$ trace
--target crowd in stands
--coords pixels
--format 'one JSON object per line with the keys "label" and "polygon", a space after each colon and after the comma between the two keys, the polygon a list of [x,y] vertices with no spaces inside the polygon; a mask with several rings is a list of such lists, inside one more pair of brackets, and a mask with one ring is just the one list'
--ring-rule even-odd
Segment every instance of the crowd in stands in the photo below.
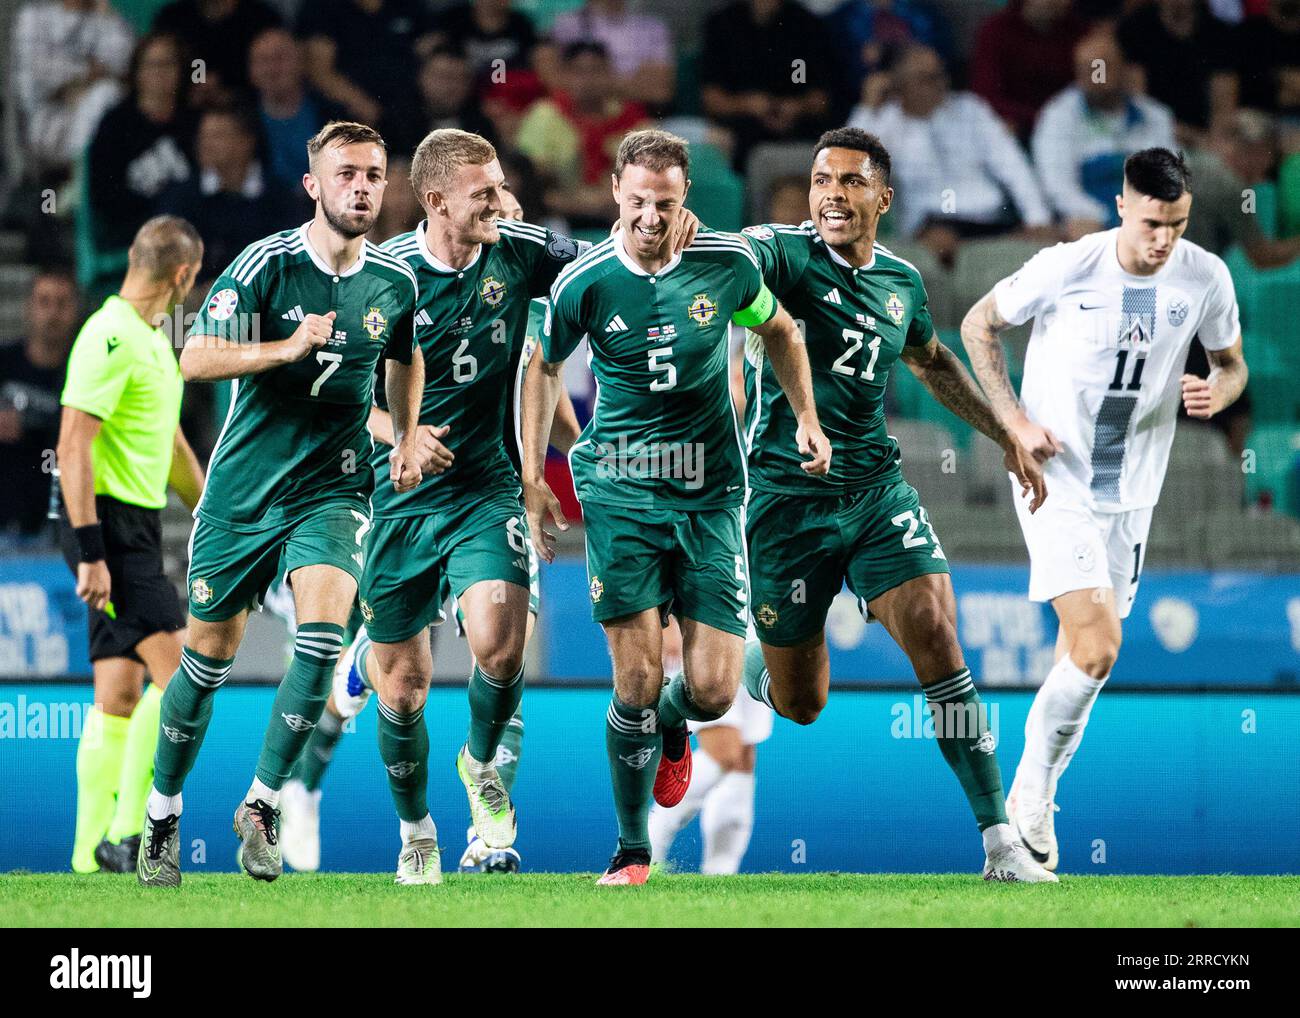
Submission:
{"label": "crowd in stands", "polygon": [[[202,286],[249,242],[311,215],[301,183],[306,141],[327,120],[346,117],[377,125],[390,144],[390,182],[375,241],[409,229],[421,214],[405,178],[408,155],[428,129],[456,126],[491,138],[530,219],[583,234],[604,233],[614,214],[607,180],[618,138],[635,127],[661,122],[692,140],[698,168],[692,196],[708,223],[731,230],[765,216],[805,219],[808,144],[826,129],[849,122],[879,134],[892,152],[896,193],[885,240],[927,255],[940,271],[953,270],[965,245],[996,237],[1042,245],[1112,226],[1124,156],[1152,144],[1184,149],[1193,165],[1195,208],[1189,237],[1221,254],[1237,246],[1256,270],[1289,265],[1300,255],[1300,237],[1265,229],[1242,200],[1257,184],[1290,179],[1290,233],[1300,234],[1300,0],[1010,0],[969,4],[986,12],[978,23],[955,17],[964,0],[734,0],[690,4],[661,0],[185,0],[28,0],[13,21],[6,124],[13,144],[7,222],[28,227],[30,260],[72,259],[87,306],[119,281],[128,241],[148,215],[168,210],[195,222],[206,242]],[[9,458],[15,443],[12,415],[0,407],[0,450]],[[35,215],[33,194],[59,194],[55,216]],[[38,379],[49,337],[35,341],[30,378]],[[37,280],[46,289],[71,283],[58,273]]]}

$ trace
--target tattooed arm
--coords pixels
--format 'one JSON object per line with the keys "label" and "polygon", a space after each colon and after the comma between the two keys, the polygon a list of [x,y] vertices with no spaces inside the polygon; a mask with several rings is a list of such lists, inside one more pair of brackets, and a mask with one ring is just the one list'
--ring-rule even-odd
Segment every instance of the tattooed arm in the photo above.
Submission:
{"label": "tattooed arm", "polygon": [[1239,335],[1234,344],[1224,349],[1206,351],[1211,370],[1208,377],[1204,379],[1188,374],[1182,376],[1181,383],[1183,402],[1190,417],[1206,419],[1222,411],[1236,401],[1246,385],[1248,372],[1243,353],[1242,340]]}
{"label": "tattooed arm", "polygon": [[901,356],[910,370],[942,405],[998,444],[1004,451],[1004,462],[1008,470],[1015,474],[1021,485],[1023,494],[1033,493],[1029,511],[1035,512],[1047,496],[1041,467],[981,392],[979,387],[956,355],[933,335],[924,346],[904,346]]}

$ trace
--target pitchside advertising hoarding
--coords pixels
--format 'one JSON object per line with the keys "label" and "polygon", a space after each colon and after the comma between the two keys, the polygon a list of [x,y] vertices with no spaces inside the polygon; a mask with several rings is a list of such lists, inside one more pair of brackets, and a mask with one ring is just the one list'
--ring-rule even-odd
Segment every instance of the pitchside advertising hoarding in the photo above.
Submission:
{"label": "pitchside advertising hoarding", "polygon": [[[1300,692],[1300,575],[1239,572],[1152,571],[1145,573],[1131,614],[1124,627],[1124,645],[1111,685],[1166,687],[1267,687]],[[1020,565],[993,566],[953,564],[960,638],[976,680],[987,686],[1037,686],[1052,665],[1057,626],[1051,607],[1027,601],[1028,568]],[[13,680],[89,675],[85,613],[65,564],[55,557],[0,558],[0,677]],[[539,658],[533,676],[562,683],[608,680],[610,659],[601,628],[589,620],[589,578],[581,560],[562,560],[542,569],[542,611],[539,623]],[[880,625],[864,623],[855,599],[845,590],[834,603],[826,626],[834,683],[896,685],[914,682],[909,662]]]}

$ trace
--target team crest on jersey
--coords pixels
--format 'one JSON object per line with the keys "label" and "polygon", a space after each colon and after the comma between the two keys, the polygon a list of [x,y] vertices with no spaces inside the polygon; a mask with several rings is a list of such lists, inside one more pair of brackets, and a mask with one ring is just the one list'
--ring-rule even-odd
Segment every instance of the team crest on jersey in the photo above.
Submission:
{"label": "team crest on jersey", "polygon": [[896,325],[901,325],[906,311],[905,306],[899,296],[896,292],[891,292],[884,308]]}
{"label": "team crest on jersey", "polygon": [[191,584],[191,596],[196,604],[204,605],[210,602],[213,595],[213,591],[209,584],[203,578],[196,578]]}
{"label": "team crest on jersey", "polygon": [[484,279],[480,289],[480,296],[486,303],[493,307],[499,306],[506,295],[506,285],[493,276],[489,276]]}
{"label": "team crest on jersey", "polygon": [[759,624],[769,629],[776,625],[779,619],[779,614],[769,603],[762,603],[755,613],[755,617]]}
{"label": "team crest on jersey", "polygon": [[598,576],[593,576],[590,583],[590,598],[593,603],[598,603],[603,596],[604,587]]}
{"label": "team crest on jersey", "polygon": [[225,288],[213,294],[208,303],[207,310],[210,317],[216,321],[224,321],[230,318],[235,312],[238,302],[238,294],[233,288]]}
{"label": "team crest on jersey", "polygon": [[711,300],[707,294],[696,294],[688,308],[688,316],[700,326],[707,326],[717,314],[717,305]]}
{"label": "team crest on jersey", "polygon": [[761,225],[750,226],[745,227],[742,232],[759,240],[771,240],[774,236],[774,232],[771,228]]}
{"label": "team crest on jersey", "polygon": [[380,341],[388,323],[378,307],[371,307],[363,319],[362,324],[373,341]]}
{"label": "team crest on jersey", "polygon": [[1167,310],[1168,319],[1171,325],[1177,327],[1182,325],[1187,318],[1190,310],[1188,302],[1181,299],[1175,299],[1169,303]]}

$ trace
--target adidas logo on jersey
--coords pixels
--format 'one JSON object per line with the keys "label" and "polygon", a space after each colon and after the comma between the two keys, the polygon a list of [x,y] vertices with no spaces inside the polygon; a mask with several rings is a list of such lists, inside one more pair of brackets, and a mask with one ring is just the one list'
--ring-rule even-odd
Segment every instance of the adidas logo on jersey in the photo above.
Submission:
{"label": "adidas logo on jersey", "polygon": [[627,330],[627,326],[618,314],[607,324],[605,331],[608,333]]}
{"label": "adidas logo on jersey", "polygon": [[432,326],[433,323],[431,317],[426,310],[421,309],[415,316],[414,320],[415,326]]}
{"label": "adidas logo on jersey", "polygon": [[303,311],[300,305],[296,305],[295,307],[281,316],[285,320],[297,322],[303,321],[305,316]]}
{"label": "adidas logo on jersey", "polygon": [[836,305],[842,305],[842,300],[838,289],[837,287],[832,289],[821,298],[827,302]]}

